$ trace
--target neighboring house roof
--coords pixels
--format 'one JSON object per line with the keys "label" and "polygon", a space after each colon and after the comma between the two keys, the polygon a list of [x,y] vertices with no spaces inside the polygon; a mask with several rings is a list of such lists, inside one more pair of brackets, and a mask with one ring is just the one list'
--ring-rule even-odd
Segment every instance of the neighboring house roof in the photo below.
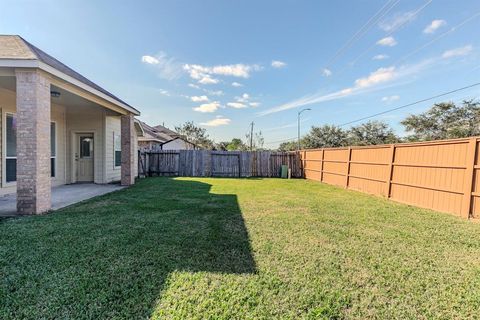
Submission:
{"label": "neighboring house roof", "polygon": [[196,144],[193,143],[179,136],[177,137],[176,137],[161,144],[162,146],[173,141],[177,140],[181,140],[188,144],[193,145],[191,146],[197,147]]}
{"label": "neighboring house roof", "polygon": [[144,137],[145,133],[140,121],[138,119],[134,119],[134,125],[136,130],[137,136],[138,137]]}
{"label": "neighboring house roof", "polygon": [[69,67],[19,36],[17,35],[0,35],[0,60],[12,60],[37,61],[49,66],[60,72],[105,95],[117,102],[121,106],[139,116],[139,111],[127,103],[88,79]]}
{"label": "neighboring house roof", "polygon": [[[167,141],[172,139],[173,137],[165,133],[158,130],[154,127],[150,126],[144,122],[139,121],[141,122],[140,123],[144,132],[144,136],[141,138],[139,138],[139,141],[153,141],[161,143],[163,143]],[[176,132],[175,135],[177,135]]]}
{"label": "neighboring house roof", "polygon": [[176,132],[161,125],[154,126],[150,126],[144,122],[139,121],[142,127],[144,133],[143,137],[139,137],[139,141],[153,141],[161,143],[163,145],[170,142],[175,140],[180,139],[196,147],[195,144],[187,140],[180,135]]}
{"label": "neighboring house roof", "polygon": [[180,137],[180,134],[161,125],[159,125],[152,127],[158,132],[167,135],[173,138],[174,137]]}

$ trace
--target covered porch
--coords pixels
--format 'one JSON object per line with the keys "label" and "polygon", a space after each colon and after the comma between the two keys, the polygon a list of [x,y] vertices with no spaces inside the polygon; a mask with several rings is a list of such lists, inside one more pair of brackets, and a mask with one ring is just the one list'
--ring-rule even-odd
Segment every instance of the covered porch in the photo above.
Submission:
{"label": "covered porch", "polygon": [[[56,186],[52,187],[51,194],[51,209],[55,210],[63,208],[79,202],[87,200],[91,198],[109,193],[123,189],[125,187],[118,184],[103,184],[80,183],[75,184]],[[17,209],[17,197],[15,192],[7,195],[0,196],[0,218],[18,216]]]}
{"label": "covered porch", "polygon": [[[91,184],[107,184],[119,180],[122,186],[128,186],[134,183],[136,172],[136,134],[134,118],[139,112],[92,82],[19,37],[13,36],[0,36],[0,106],[2,137],[0,141],[1,149],[1,180],[0,195],[6,195],[6,207],[10,211],[13,198],[16,205],[16,213],[21,214],[37,214],[46,212],[62,203],[61,199],[54,198],[59,194],[65,199],[77,199],[84,200],[81,195],[86,189],[85,185],[75,188],[62,187],[54,189],[65,184],[88,183],[93,190],[109,190],[110,185],[100,189]],[[80,192],[79,195],[72,194],[67,196],[68,192]],[[20,53],[22,58],[11,57]]]}

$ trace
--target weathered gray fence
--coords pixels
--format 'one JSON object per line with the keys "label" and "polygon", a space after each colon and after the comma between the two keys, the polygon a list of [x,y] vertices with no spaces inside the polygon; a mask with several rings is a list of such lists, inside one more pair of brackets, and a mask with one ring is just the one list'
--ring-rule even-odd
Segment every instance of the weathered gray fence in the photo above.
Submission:
{"label": "weathered gray fence", "polygon": [[180,150],[176,151],[168,150],[153,151],[139,152],[138,171],[140,177],[153,176],[179,176],[202,177],[280,177],[281,169],[281,165],[287,165],[291,170],[291,177],[302,177],[302,171],[300,157],[298,153],[290,152],[281,152],[259,151],[255,152],[241,151],[222,151],[200,150]]}

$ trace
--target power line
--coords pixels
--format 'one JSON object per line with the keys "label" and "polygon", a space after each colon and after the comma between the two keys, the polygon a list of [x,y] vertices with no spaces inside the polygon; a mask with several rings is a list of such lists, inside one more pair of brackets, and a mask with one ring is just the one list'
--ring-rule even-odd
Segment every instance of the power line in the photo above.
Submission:
{"label": "power line", "polygon": [[[396,0],[391,6],[390,3],[394,0],[389,0],[386,4],[373,15],[354,35],[329,59],[325,66],[327,68],[339,57],[347,50],[358,40],[364,36],[371,28],[374,25],[388,13],[392,9],[397,5],[400,0]],[[386,11],[383,10],[387,7]],[[388,8],[389,4],[391,7]],[[429,0],[432,1],[434,0]]]}
{"label": "power line", "polygon": [[382,115],[391,112],[418,104],[424,102],[438,98],[444,96],[461,91],[480,85],[480,82],[478,82],[473,84],[452,90],[448,92],[443,93],[430,97],[423,99],[404,105],[387,110],[374,114],[344,123],[338,126],[340,126],[341,127],[355,123],[361,121]]}
{"label": "power line", "polygon": [[417,48],[411,52],[405,55],[401,58],[394,63],[397,64],[404,61],[411,56],[422,50],[445,36],[455,31],[459,28],[461,27],[472,20],[480,16],[480,11],[473,15],[468,18],[464,20],[447,31],[444,32],[431,40],[425,44]]}
{"label": "power line", "polygon": [[290,138],[281,140],[266,142],[266,144],[280,143],[285,142],[292,141],[298,138],[296,137],[292,138]]}
{"label": "power line", "polygon": [[[324,69],[327,69],[331,67],[331,64],[347,51],[353,44],[364,36],[374,25],[394,8],[401,0],[389,0],[386,4],[381,7],[374,15],[370,17],[368,21],[333,55],[327,62],[324,66]],[[311,81],[317,74],[313,74],[302,82],[300,87],[303,87],[307,83]]]}
{"label": "power line", "polygon": [[[374,25],[381,19],[392,9],[397,5],[400,0],[396,1],[374,21],[372,25],[369,25],[367,29],[358,37],[354,37],[360,32],[358,32],[350,39],[347,42],[329,61],[333,62],[337,58],[336,56],[341,52],[344,47],[349,47],[352,45],[346,45],[353,40],[352,44],[359,39]],[[408,19],[397,26],[388,32],[385,36],[389,36],[398,30],[411,21],[412,20]],[[413,15],[416,16],[430,4],[434,0],[427,0],[425,3],[414,11]],[[375,43],[368,48],[368,49],[358,56],[351,64],[355,64],[360,58],[374,47],[375,47],[376,43]],[[344,66],[337,72],[335,72],[335,76],[337,77],[345,72],[349,68],[350,64]],[[368,23],[371,20],[383,10],[392,0],[390,0],[372,17],[367,22],[361,29],[365,27]],[[329,77],[329,82],[322,84],[321,89],[326,88],[328,83],[332,82],[332,77]],[[302,82],[303,85],[313,78],[313,74],[312,77],[307,78],[304,82]],[[324,67],[328,69],[330,62]]]}
{"label": "power line", "polygon": [[[426,98],[418,100],[414,102],[403,105],[374,114],[357,119],[339,125],[339,127],[347,126],[354,123],[369,119],[388,113],[402,109],[424,102],[431,100],[451,94],[472,88],[480,85],[480,81],[466,86],[442,93]],[[267,144],[280,143],[285,142],[292,141],[296,139],[296,137],[275,141],[267,142]]]}
{"label": "power line", "polygon": [[[384,37],[388,37],[400,29],[405,25],[411,21],[410,19],[406,19],[406,20],[384,35]],[[355,64],[361,58],[373,48],[376,46],[376,42],[375,42],[350,63]],[[413,14],[414,18],[416,16],[428,6],[433,0],[429,0],[416,10]],[[344,69],[339,72],[341,73],[346,69]]]}

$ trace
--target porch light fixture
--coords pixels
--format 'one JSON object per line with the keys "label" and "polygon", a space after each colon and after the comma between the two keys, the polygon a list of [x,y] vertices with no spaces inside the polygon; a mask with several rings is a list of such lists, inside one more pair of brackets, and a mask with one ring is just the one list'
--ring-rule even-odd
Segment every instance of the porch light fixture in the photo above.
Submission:
{"label": "porch light fixture", "polygon": [[60,92],[56,91],[51,91],[51,97],[55,98],[59,98],[61,94]]}

